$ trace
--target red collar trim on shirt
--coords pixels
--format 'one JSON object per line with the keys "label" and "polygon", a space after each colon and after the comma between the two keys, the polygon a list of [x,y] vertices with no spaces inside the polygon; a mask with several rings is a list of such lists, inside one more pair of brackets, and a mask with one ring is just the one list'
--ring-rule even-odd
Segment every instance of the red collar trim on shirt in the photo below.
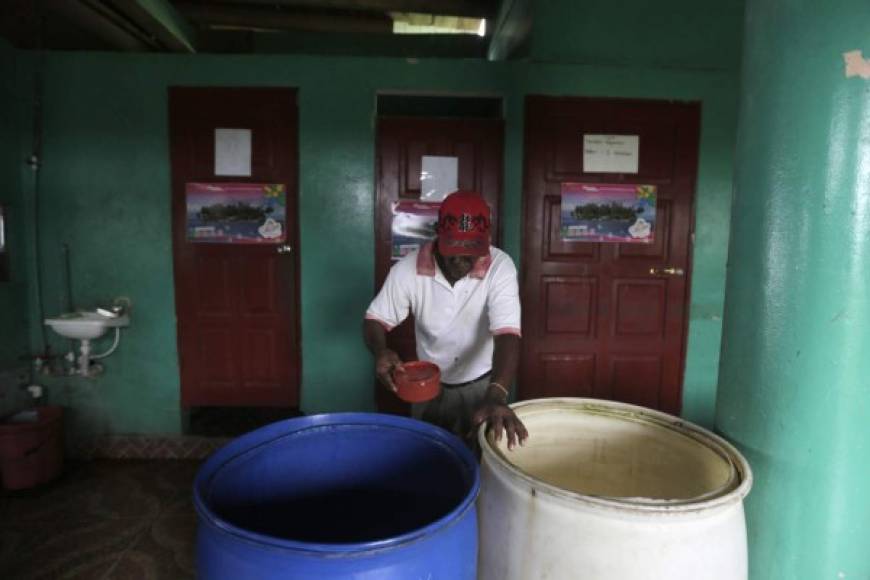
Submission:
{"label": "red collar trim on shirt", "polygon": [[481,256],[476,262],[469,274],[469,276],[474,278],[483,279],[492,263],[492,258],[490,253],[485,256]]}
{"label": "red collar trim on shirt", "polygon": [[437,267],[433,251],[434,246],[432,242],[428,242],[420,248],[417,259],[417,274],[424,276],[435,276],[437,271]]}
{"label": "red collar trim on shirt", "polygon": [[[434,242],[428,242],[420,248],[417,258],[416,269],[418,275],[427,276],[435,276],[437,271],[437,265],[434,254]],[[469,274],[471,278],[483,279],[492,263],[492,256],[489,254],[478,258]]]}

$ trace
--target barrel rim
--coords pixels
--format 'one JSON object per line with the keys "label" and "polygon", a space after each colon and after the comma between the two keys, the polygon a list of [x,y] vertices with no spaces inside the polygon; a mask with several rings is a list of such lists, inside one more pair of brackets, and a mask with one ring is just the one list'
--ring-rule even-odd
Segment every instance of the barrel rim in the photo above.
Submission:
{"label": "barrel rim", "polygon": [[650,423],[667,428],[689,437],[713,450],[732,466],[739,480],[736,485],[684,500],[649,500],[589,495],[561,488],[538,479],[516,466],[498,449],[493,445],[492,436],[483,425],[478,432],[478,439],[484,458],[493,461],[503,469],[524,481],[537,491],[559,498],[592,506],[635,512],[667,513],[704,511],[740,501],[748,494],[752,486],[753,476],[748,462],[734,446],[721,437],[710,431],[683,419],[663,412],[632,404],[593,398],[542,398],[522,401],[509,405],[515,412],[538,406],[564,406],[575,409],[581,409],[629,418],[636,421],[640,418]]}
{"label": "barrel rim", "polygon": [[[468,510],[473,509],[480,489],[480,476],[479,465],[470,450],[456,437],[442,428],[409,418],[375,413],[329,413],[293,418],[276,422],[243,435],[233,440],[210,456],[199,470],[193,485],[194,506],[202,521],[222,532],[259,545],[305,553],[352,556],[402,547],[427,537],[433,533],[447,529],[460,520]],[[459,462],[471,473],[471,485],[462,501],[452,510],[440,518],[425,526],[394,537],[366,542],[344,543],[317,543],[280,538],[243,529],[220,517],[209,508],[203,496],[211,479],[225,466],[237,458],[281,439],[320,429],[340,426],[368,426],[406,430],[429,437],[436,443],[447,447],[456,455]],[[289,431],[285,428],[289,425],[293,426]]]}

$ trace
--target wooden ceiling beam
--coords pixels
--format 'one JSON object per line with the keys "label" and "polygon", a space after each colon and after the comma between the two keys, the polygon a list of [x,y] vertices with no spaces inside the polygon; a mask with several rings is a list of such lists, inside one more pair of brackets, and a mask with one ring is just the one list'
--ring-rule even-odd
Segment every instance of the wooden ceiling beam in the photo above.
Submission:
{"label": "wooden ceiling beam", "polygon": [[211,0],[207,5],[214,6],[222,4],[274,6],[289,8],[302,8],[326,10],[342,10],[366,12],[408,12],[476,18],[490,18],[494,16],[497,3],[489,0]]}
{"label": "wooden ceiling beam", "polygon": [[157,47],[153,41],[115,12],[98,1],[90,0],[45,0],[46,9],[74,23],[109,45],[123,51],[146,51]]}
{"label": "wooden ceiling beam", "polygon": [[110,0],[115,7],[132,21],[148,33],[155,37],[161,44],[172,51],[192,53],[196,52],[195,43],[195,32],[193,28],[168,0]]}
{"label": "wooden ceiling beam", "polygon": [[493,61],[500,60],[507,60],[514,57],[526,45],[530,38],[533,21],[533,0],[505,0],[502,4],[498,17],[494,19],[491,29],[491,40],[488,50],[488,59]]}
{"label": "wooden ceiling beam", "polygon": [[189,18],[203,26],[245,30],[266,31],[298,31],[367,33],[388,34],[392,32],[392,20],[384,15],[344,15],[337,13],[320,13],[308,12],[300,13],[210,4],[176,3],[176,7]]}

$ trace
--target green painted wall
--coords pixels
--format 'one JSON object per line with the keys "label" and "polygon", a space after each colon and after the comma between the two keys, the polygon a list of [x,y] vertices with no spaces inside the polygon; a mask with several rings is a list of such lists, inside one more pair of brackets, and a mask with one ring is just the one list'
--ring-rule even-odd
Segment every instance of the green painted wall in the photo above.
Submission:
{"label": "green painted wall", "polygon": [[169,85],[283,85],[300,87],[300,198],[303,360],[303,409],[308,412],[371,408],[371,363],[359,337],[360,318],[373,291],[374,108],[376,91],[393,90],[498,94],[506,96],[507,128],[504,212],[506,247],[517,258],[521,244],[522,107],[525,93],[609,95],[700,100],[705,103],[698,199],[698,237],[686,390],[686,415],[704,423],[712,415],[730,193],[729,175],[736,100],[732,73],[497,63],[478,61],[423,61],[415,64],[396,59],[273,57],[138,56],[97,54],[53,54],[47,59],[45,164],[43,172],[41,229],[47,314],[61,311],[65,294],[60,247],[66,242],[71,250],[72,292],[77,306],[89,306],[122,294],[133,299],[132,327],[124,331],[120,349],[106,361],[107,373],[97,380],[51,379],[53,396],[71,406],[78,433],[176,432],[181,428],[171,255],[166,91]]}
{"label": "green painted wall", "polygon": [[[360,340],[360,318],[373,292],[374,108],[378,91],[501,95],[505,97],[506,129],[503,218],[506,249],[518,260],[521,246],[523,105],[526,94],[581,95],[701,100],[703,112],[690,328],[683,413],[690,419],[711,426],[715,396],[731,189],[730,177],[736,118],[736,71],[731,68],[696,70],[620,64],[616,66],[503,62],[288,56],[202,56],[51,53],[46,60],[45,156],[39,199],[46,315],[62,311],[66,295],[62,264],[62,244],[70,246],[72,295],[80,308],[123,295],[133,299],[132,325],[124,331],[120,349],[106,361],[107,373],[99,379],[47,378],[53,400],[70,405],[74,430],[82,436],[103,433],[176,433],[181,428],[170,234],[167,89],[171,85],[271,85],[299,87],[301,276],[303,376],[302,402],[304,412],[372,409],[371,361]],[[38,319],[31,306],[32,347],[39,343]],[[54,348],[67,350],[66,342],[51,337]],[[108,347],[108,338],[96,346]]]}
{"label": "green painted wall", "polygon": [[700,2],[696,0],[668,0],[664,2],[615,2],[611,0],[550,0],[535,3],[530,55],[534,60],[548,62],[566,62],[602,65],[628,65],[634,67],[669,67],[700,70],[736,70],[739,66],[743,22],[744,0],[719,0],[715,2]]}
{"label": "green painted wall", "polygon": [[870,4],[863,0],[827,3],[804,0],[749,0],[735,175],[734,210],[716,427],[743,450],[755,473],[755,486],[746,503],[751,579],[787,578],[797,580],[870,578],[867,538],[870,534],[870,463],[866,460],[870,439],[870,324],[870,79],[847,75],[844,53],[859,51],[870,58]]}
{"label": "green painted wall", "polygon": [[10,254],[11,277],[9,281],[0,282],[0,362],[0,369],[27,365],[18,358],[29,353],[28,320],[27,229],[24,225],[29,222],[22,184],[22,174],[25,166],[21,148],[21,134],[30,128],[24,124],[28,119],[22,115],[22,108],[26,103],[22,90],[20,69],[27,66],[27,60],[4,41],[0,41],[0,185],[0,203],[7,208],[7,243]]}
{"label": "green painted wall", "polygon": [[46,146],[42,193],[44,212],[41,229],[45,268],[46,311],[50,314],[63,309],[62,243],[71,248],[72,290],[77,306],[90,306],[118,295],[129,296],[134,302],[131,327],[124,331],[119,350],[106,360],[107,374],[95,380],[52,379],[52,392],[74,409],[73,419],[82,435],[110,432],[177,432],[180,427],[179,396],[170,233],[167,90],[170,85],[276,85],[300,87],[300,199],[303,359],[303,409],[308,412],[372,408],[371,363],[360,339],[360,320],[373,291],[373,227],[374,111],[376,90],[403,90],[420,85],[438,91],[497,92],[505,70],[480,61],[413,64],[400,60],[378,60],[248,56],[242,57],[55,54],[47,60]]}

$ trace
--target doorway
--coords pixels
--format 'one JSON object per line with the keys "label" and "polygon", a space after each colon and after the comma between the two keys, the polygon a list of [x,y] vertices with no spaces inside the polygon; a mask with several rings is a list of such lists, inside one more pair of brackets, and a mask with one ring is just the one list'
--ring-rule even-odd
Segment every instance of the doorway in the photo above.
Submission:
{"label": "doorway", "polygon": [[[526,99],[523,240],[521,287],[523,303],[523,337],[519,394],[522,399],[545,397],[593,397],[633,403],[676,414],[680,412],[688,316],[694,200],[698,160],[700,104],[661,101],[531,96]],[[578,241],[565,235],[562,228],[562,184],[640,184],[656,186],[655,227],[651,243],[631,243]],[[636,162],[635,168],[597,162],[602,150],[588,146],[595,136],[618,136],[617,143],[628,144],[625,155]]]}
{"label": "doorway", "polygon": [[169,94],[174,270],[182,407],[298,407],[300,374],[299,283],[299,247],[297,217],[298,160],[296,90],[283,88],[260,88],[172,87]]}
{"label": "doorway", "polygon": [[[375,293],[379,290],[397,256],[393,234],[393,224],[399,202],[419,202],[426,192],[422,178],[425,162],[455,167],[455,188],[476,191],[486,199],[492,210],[493,243],[498,246],[500,239],[500,205],[502,190],[504,124],[501,98],[397,95],[379,95],[376,140],[376,185],[377,191],[375,223]],[[388,333],[388,344],[405,360],[416,360],[413,317]],[[375,402],[380,411],[407,415],[410,407],[375,382]]]}

